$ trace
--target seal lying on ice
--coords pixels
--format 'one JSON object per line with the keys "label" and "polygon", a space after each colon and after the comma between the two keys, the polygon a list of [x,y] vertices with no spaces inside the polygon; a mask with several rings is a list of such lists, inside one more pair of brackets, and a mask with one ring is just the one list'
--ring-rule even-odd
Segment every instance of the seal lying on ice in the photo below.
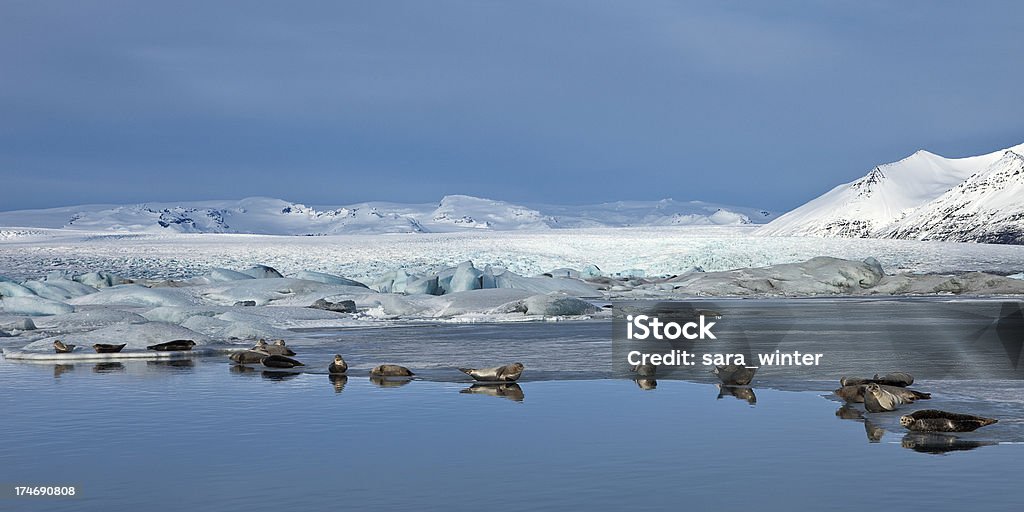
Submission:
{"label": "seal lying on ice", "polygon": [[492,368],[475,369],[469,368],[459,368],[460,371],[472,377],[474,380],[484,382],[513,382],[518,380],[525,368],[522,363],[517,362],[510,364]]}
{"label": "seal lying on ice", "polygon": [[62,353],[71,353],[75,349],[76,345],[70,344],[66,344],[60,340],[55,340],[53,343],[55,353],[61,354]]}
{"label": "seal lying on ice", "polygon": [[415,375],[412,371],[402,366],[390,364],[383,364],[375,367],[370,371],[370,376],[383,377],[410,377]]}
{"label": "seal lying on ice", "polygon": [[997,423],[997,419],[989,418],[967,414],[954,413],[938,410],[921,410],[900,417],[900,424],[909,430],[919,432],[971,432],[981,427]]}
{"label": "seal lying on ice", "polygon": [[169,342],[148,346],[146,349],[156,351],[189,351],[197,344],[191,340],[174,340]]}

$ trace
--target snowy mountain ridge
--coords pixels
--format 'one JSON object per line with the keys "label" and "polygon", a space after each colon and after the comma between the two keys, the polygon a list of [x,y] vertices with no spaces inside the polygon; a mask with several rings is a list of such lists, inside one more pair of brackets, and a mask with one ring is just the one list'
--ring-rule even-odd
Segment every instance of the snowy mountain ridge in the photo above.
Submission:
{"label": "snowy mountain ridge", "polygon": [[581,206],[542,205],[531,207],[501,201],[462,195],[448,195],[436,204],[410,204],[379,202],[366,202],[335,208],[317,208],[273,198],[255,197],[238,200],[206,201],[125,205],[88,205],[36,210],[0,212],[0,226],[27,228],[56,228],[93,231],[269,234],[276,235],[317,235],[470,231],[543,230],[557,228],[674,225],[741,225],[767,222],[776,216],[773,212],[749,208],[733,207],[695,201],[679,202],[673,200],[620,202]]}
{"label": "snowy mountain ridge", "polygon": [[[1016,214],[1024,214],[1024,195],[1015,195],[1011,180],[1004,176],[1008,158],[1024,153],[1024,143],[1010,148],[982,155],[963,158],[947,158],[922,150],[896,162],[877,166],[862,178],[839,186],[780,217],[758,230],[759,235],[788,236],[864,237],[909,238],[932,240],[1020,243],[1006,240],[1020,239],[1013,233],[1024,234],[1024,225],[1014,220]],[[982,204],[998,200],[998,205],[980,206],[968,216],[949,216],[954,199],[946,195],[960,188],[956,196],[965,202]],[[982,225],[997,217],[1003,222],[998,234],[986,232]],[[1005,216],[995,215],[994,210],[1006,212]]]}

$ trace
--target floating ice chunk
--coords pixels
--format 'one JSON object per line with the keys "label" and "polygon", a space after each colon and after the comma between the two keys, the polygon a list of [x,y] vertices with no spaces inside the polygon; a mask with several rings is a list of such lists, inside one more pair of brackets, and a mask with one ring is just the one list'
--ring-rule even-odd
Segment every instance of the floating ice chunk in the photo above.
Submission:
{"label": "floating ice chunk", "polygon": [[240,272],[257,279],[274,278],[279,278],[284,277],[275,269],[265,265],[256,265]]}
{"label": "floating ice chunk", "polygon": [[12,281],[5,281],[0,281],[0,296],[7,297],[32,297],[38,295],[30,289]]}
{"label": "floating ice chunk", "polygon": [[213,317],[226,311],[227,307],[215,306],[161,306],[149,310],[141,315],[149,321],[156,321],[176,324],[180,325],[193,316],[198,316]]}
{"label": "floating ice chunk", "polygon": [[425,310],[425,316],[442,318],[475,313],[486,313],[506,303],[528,297],[530,293],[522,290],[490,288],[465,291],[424,299],[423,304],[427,306]]}
{"label": "floating ice chunk", "polygon": [[196,291],[202,298],[217,304],[232,305],[240,301],[255,301],[258,307],[269,304],[284,305],[307,306],[317,299],[333,295],[347,293],[356,293],[360,294],[370,292],[366,288],[341,285],[332,285],[304,280],[288,278],[270,278],[266,279],[253,279],[200,287]]}
{"label": "floating ice chunk", "polygon": [[255,279],[255,277],[244,273],[222,268],[214,268],[207,276],[211,282],[218,282],[231,281]]}
{"label": "floating ice chunk", "polygon": [[387,272],[374,281],[372,288],[382,293],[404,293],[406,290],[406,284],[411,279],[415,279],[418,277],[400,269],[393,271]]}
{"label": "floating ice chunk", "polygon": [[458,265],[452,274],[446,285],[441,285],[446,293],[453,293],[484,288],[483,283],[483,278],[484,272],[476,269],[471,261],[467,261]]}
{"label": "floating ice chunk", "polygon": [[147,322],[146,318],[134,313],[106,307],[77,308],[76,312],[52,316],[40,317],[37,324],[40,329],[64,333],[88,331],[121,323],[138,324]]}
{"label": "floating ice chunk", "polygon": [[533,295],[521,300],[507,303],[495,309],[495,313],[504,313],[521,312],[528,315],[551,316],[578,316],[596,313],[600,309],[591,303],[578,298],[559,293],[551,293],[549,294]]}
{"label": "floating ice chunk", "polygon": [[61,301],[98,292],[97,289],[62,277],[58,278],[48,278],[44,281],[38,281],[32,280],[24,282],[22,285],[31,290],[41,297]]}
{"label": "floating ice chunk", "polygon": [[94,288],[105,288],[130,283],[129,280],[115,274],[104,272],[91,272],[74,277],[72,280]]}
{"label": "floating ice chunk", "polygon": [[1023,272],[1019,273],[1006,276],[1011,279],[1024,280],[1024,272]]}
{"label": "floating ice chunk", "polygon": [[27,317],[17,318],[6,318],[0,317],[0,328],[10,331],[27,331],[36,330],[37,328],[32,319]]}
{"label": "floating ice chunk", "polygon": [[289,332],[275,328],[266,323],[260,322],[239,322],[202,316],[194,316],[184,321],[183,326],[212,338],[225,340],[234,339],[252,340],[262,338],[286,338]]}
{"label": "floating ice chunk", "polygon": [[324,273],[309,271],[300,271],[290,277],[327,284],[331,284],[362,287],[369,288],[364,284],[357,281],[340,276]]}
{"label": "floating ice chunk", "polygon": [[189,339],[194,341],[200,346],[210,343],[210,339],[206,336],[177,325],[157,322],[149,322],[140,324],[127,324],[121,323],[86,332],[45,338],[26,345],[23,350],[27,352],[36,352],[53,353],[53,341],[59,339],[67,343],[73,344],[79,347],[75,352],[92,352],[91,345],[96,343],[117,344],[128,344],[123,351],[145,351],[147,346],[179,339]]}
{"label": "floating ice chunk", "polygon": [[695,273],[671,279],[678,291],[689,294],[706,295],[790,295],[851,294],[874,287],[886,276],[876,260],[870,258],[864,262],[827,257],[817,257],[804,262],[743,269],[721,272]]}
{"label": "floating ice chunk", "polygon": [[585,279],[588,278],[600,277],[603,276],[603,273],[598,266],[592,264],[585,266],[581,272],[580,277]]}
{"label": "floating ice chunk", "polygon": [[600,296],[600,292],[592,285],[576,279],[553,277],[525,277],[507,271],[494,276],[496,288],[513,288],[539,294],[558,292],[584,297],[593,297]]}
{"label": "floating ice chunk", "polygon": [[0,302],[0,307],[7,313],[34,316],[56,315],[74,312],[74,307],[66,303],[34,296],[20,296],[18,297],[4,297]]}
{"label": "floating ice chunk", "polygon": [[135,284],[127,284],[114,287],[101,289],[96,293],[69,300],[72,304],[83,305],[119,305],[155,307],[162,306],[182,306],[197,305],[201,302],[186,288],[149,288]]}
{"label": "floating ice chunk", "polygon": [[412,294],[439,295],[441,291],[439,284],[439,279],[436,275],[432,276],[420,277],[406,282],[405,293]]}
{"label": "floating ice chunk", "polygon": [[581,275],[581,272],[575,269],[569,268],[559,268],[544,273],[539,277],[554,277],[563,278],[580,279]]}

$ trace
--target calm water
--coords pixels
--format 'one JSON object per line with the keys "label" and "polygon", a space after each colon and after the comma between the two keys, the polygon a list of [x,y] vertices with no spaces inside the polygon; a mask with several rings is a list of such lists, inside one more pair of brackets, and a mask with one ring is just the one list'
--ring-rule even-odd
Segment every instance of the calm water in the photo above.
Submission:
{"label": "calm water", "polygon": [[[481,506],[531,510],[556,508],[605,510],[681,508],[685,509],[840,510],[879,508],[913,510],[1021,510],[1013,491],[1024,468],[1024,387],[1020,380],[925,379],[914,386],[935,396],[906,410],[937,407],[1000,417],[1000,423],[957,438],[907,435],[898,425],[898,413],[864,415],[826,397],[835,381],[764,372],[750,389],[727,394],[708,381],[661,379],[651,391],[628,379],[610,379],[610,325],[607,321],[537,324],[412,326],[398,329],[308,333],[292,344],[310,367],[298,374],[239,371],[217,356],[174,365],[143,362],[59,365],[1,361],[0,484],[78,484],[77,499],[0,499],[0,510],[321,510],[330,508],[370,510],[421,509],[478,510]],[[473,388],[451,365],[523,359],[529,369],[518,386]],[[408,364],[424,377],[400,386],[382,387],[368,380],[364,369],[383,361]],[[342,351],[354,368],[349,379],[333,380],[324,372],[331,353]],[[856,363],[837,361],[836,365],[884,364],[860,353]]]}

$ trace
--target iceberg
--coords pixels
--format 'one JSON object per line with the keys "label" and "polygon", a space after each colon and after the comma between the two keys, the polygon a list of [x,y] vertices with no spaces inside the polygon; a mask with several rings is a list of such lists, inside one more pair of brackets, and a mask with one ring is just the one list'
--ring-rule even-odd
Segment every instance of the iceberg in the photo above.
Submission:
{"label": "iceberg", "polygon": [[5,313],[33,316],[60,315],[73,312],[75,309],[73,306],[63,302],[47,299],[35,296],[20,296],[18,297],[3,297],[0,301],[0,307]]}

